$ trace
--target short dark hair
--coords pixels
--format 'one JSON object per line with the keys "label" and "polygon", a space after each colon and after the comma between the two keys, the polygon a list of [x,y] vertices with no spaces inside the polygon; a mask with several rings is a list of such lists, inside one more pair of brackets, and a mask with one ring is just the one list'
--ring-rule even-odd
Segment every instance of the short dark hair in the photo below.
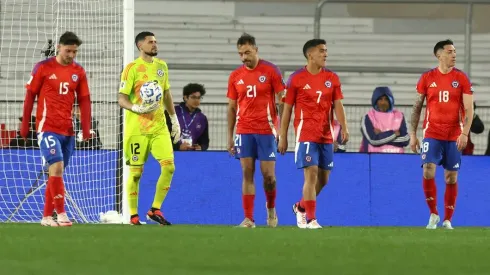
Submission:
{"label": "short dark hair", "polygon": [[59,43],[57,44],[64,45],[75,45],[79,46],[82,44],[82,40],[73,32],[69,31],[67,31],[61,35],[59,39]]}
{"label": "short dark hair", "polygon": [[303,53],[306,59],[307,57],[307,53],[309,50],[310,49],[319,45],[326,45],[326,40],[322,39],[311,39],[306,42],[303,47]]}
{"label": "short dark hair", "polygon": [[206,89],[205,91],[204,85],[196,83],[188,83],[183,89],[183,97],[188,96],[196,92],[200,92],[200,95],[203,96],[206,94]]}
{"label": "short dark hair", "polygon": [[247,44],[252,46],[256,46],[256,42],[255,37],[247,33],[243,33],[238,39],[237,42],[237,47],[241,45],[245,45]]}
{"label": "short dark hair", "polygon": [[138,49],[139,51],[138,44],[138,43],[145,40],[147,36],[155,36],[154,33],[148,31],[144,31],[139,33],[138,33],[135,38],[135,45]]}
{"label": "short dark hair", "polygon": [[434,56],[436,56],[437,52],[442,49],[443,50],[446,45],[454,45],[453,41],[449,39],[445,39],[447,40],[440,41],[435,44],[433,51]]}

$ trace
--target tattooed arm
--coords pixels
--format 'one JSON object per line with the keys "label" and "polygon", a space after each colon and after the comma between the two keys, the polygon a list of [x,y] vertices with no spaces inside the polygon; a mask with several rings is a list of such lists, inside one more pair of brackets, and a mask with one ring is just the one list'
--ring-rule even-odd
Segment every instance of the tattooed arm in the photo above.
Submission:
{"label": "tattooed arm", "polygon": [[417,93],[416,98],[414,104],[412,108],[411,119],[410,137],[416,136],[417,129],[419,124],[420,117],[424,101],[425,101],[425,94],[423,94]]}

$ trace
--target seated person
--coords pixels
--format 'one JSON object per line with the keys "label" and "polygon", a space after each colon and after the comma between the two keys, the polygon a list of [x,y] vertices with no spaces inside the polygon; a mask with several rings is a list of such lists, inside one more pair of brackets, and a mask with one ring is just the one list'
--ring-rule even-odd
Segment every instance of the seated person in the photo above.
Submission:
{"label": "seated person", "polygon": [[[178,118],[181,130],[181,139],[175,144],[173,146],[174,151],[202,150],[203,151],[207,150],[209,146],[208,121],[206,116],[204,115],[199,107],[202,99],[206,92],[203,85],[195,83],[190,83],[183,88],[183,101],[179,105],[175,106],[175,111]],[[167,124],[170,132],[172,131],[169,114],[165,112]]]}
{"label": "seated person", "polygon": [[77,136],[81,132],[80,111],[79,104],[75,104],[73,111],[73,119],[74,129],[76,141],[76,149],[88,150],[91,149],[102,149],[102,144],[98,128],[98,124],[99,122],[92,117],[91,126],[91,130],[93,130],[95,134],[92,134],[91,138],[85,141],[78,141]]}
{"label": "seated person", "polygon": [[372,104],[373,108],[362,118],[361,125],[361,131],[363,136],[361,144],[360,152],[377,153],[404,153],[404,147],[408,145],[410,140],[407,130],[406,122],[403,113],[395,109],[394,108],[394,97],[389,87],[378,87],[373,91],[372,100]]}
{"label": "seated person", "polygon": [[[10,139],[9,147],[12,148],[38,148],[37,138],[36,127],[36,118],[35,116],[31,116],[30,125],[28,136],[26,140],[23,139],[20,134],[20,131],[17,131],[17,136],[11,140]],[[22,122],[22,117],[19,117],[20,122]],[[20,126],[19,124],[19,128],[20,130]]]}

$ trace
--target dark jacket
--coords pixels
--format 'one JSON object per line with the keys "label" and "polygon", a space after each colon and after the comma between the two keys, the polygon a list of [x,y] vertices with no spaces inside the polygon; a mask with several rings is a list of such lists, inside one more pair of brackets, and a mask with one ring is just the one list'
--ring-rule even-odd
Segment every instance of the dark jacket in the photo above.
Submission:
{"label": "dark jacket", "polygon": [[[191,114],[188,108],[186,107],[184,102],[179,103],[181,104],[175,106],[175,111],[178,118],[181,131],[181,137],[185,135],[186,131],[192,137],[193,145],[197,144],[201,146],[201,150],[205,151],[209,148],[209,144],[208,121],[206,116],[202,113],[201,109],[198,108]],[[172,127],[169,114],[165,112],[167,124],[168,128],[171,133]],[[174,152],[180,150],[181,140],[173,145]]]}

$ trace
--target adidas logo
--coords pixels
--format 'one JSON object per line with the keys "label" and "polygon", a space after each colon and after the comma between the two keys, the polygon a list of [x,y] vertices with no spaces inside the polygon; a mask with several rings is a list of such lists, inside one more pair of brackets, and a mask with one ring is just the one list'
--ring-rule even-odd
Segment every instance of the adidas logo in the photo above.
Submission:
{"label": "adidas logo", "polygon": [[327,166],[329,167],[333,167],[334,166],[333,162],[329,162],[331,163]]}
{"label": "adidas logo", "polygon": [[49,78],[49,79],[56,80],[57,78],[55,74],[52,74]]}
{"label": "adidas logo", "polygon": [[244,83],[244,82],[241,78],[237,83],[237,85],[243,85]]}
{"label": "adidas logo", "polygon": [[433,88],[437,87],[436,83],[434,82],[432,82],[432,83],[429,87]]}
{"label": "adidas logo", "polygon": [[311,89],[312,88],[308,85],[310,84],[306,84],[303,88],[305,90]]}
{"label": "adidas logo", "polygon": [[452,167],[454,168],[459,168],[459,163],[457,163],[457,164]]}
{"label": "adidas logo", "polygon": [[275,155],[273,151],[269,156],[270,158],[275,157]]}

